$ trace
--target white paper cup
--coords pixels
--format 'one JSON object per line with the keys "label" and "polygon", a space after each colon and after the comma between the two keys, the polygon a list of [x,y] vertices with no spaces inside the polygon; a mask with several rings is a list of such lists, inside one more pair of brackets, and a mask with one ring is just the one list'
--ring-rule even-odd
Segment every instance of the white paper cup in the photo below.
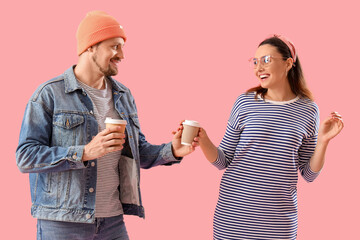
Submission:
{"label": "white paper cup", "polygon": [[194,139],[198,134],[200,126],[200,124],[196,121],[190,120],[186,120],[182,123],[183,127],[183,130],[181,140],[181,144],[190,146],[192,143]]}
{"label": "white paper cup", "polygon": [[105,120],[106,128],[108,128],[116,126],[120,126],[121,128],[120,132],[123,133],[125,132],[125,127],[126,129],[127,122],[126,120],[118,119],[113,119],[109,117],[108,116]]}

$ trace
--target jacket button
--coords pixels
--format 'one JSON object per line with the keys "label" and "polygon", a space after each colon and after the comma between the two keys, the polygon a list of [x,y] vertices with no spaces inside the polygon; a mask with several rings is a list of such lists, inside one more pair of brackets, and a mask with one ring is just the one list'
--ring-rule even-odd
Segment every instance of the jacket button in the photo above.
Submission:
{"label": "jacket button", "polygon": [[89,219],[91,218],[91,215],[90,214],[86,214],[86,218]]}
{"label": "jacket button", "polygon": [[91,188],[89,190],[90,193],[94,192],[94,190],[95,189]]}

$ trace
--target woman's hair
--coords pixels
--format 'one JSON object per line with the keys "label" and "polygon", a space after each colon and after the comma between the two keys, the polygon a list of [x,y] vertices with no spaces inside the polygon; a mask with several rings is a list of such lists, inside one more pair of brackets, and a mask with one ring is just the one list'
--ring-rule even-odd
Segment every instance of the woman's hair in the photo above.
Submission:
{"label": "woman's hair", "polygon": [[[313,96],[310,90],[307,88],[306,83],[298,56],[296,56],[296,61],[293,67],[288,71],[287,78],[291,88],[292,92],[296,95],[304,98],[308,98],[313,101]],[[263,45],[268,44],[275,47],[285,60],[292,57],[289,47],[280,39],[275,36],[274,37],[268,38],[261,42],[258,47]],[[256,94],[255,97],[259,95],[264,99],[267,89],[263,88],[259,84],[259,86],[248,89],[246,93],[254,92],[255,90]]]}

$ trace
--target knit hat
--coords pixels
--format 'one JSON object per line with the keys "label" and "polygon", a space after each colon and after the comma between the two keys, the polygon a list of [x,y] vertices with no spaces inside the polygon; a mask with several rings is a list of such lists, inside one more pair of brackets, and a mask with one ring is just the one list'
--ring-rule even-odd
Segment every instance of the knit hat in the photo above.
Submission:
{"label": "knit hat", "polygon": [[80,56],[85,50],[99,42],[112,38],[119,37],[123,38],[126,42],[126,37],[122,26],[117,22],[115,18],[102,11],[92,11],[87,13],[86,17],[79,24],[76,36],[77,40],[77,52]]}

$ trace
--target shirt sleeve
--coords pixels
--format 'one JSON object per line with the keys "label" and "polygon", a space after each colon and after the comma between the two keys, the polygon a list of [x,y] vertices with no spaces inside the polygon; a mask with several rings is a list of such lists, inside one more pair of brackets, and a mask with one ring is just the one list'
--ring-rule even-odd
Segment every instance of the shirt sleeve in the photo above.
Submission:
{"label": "shirt sleeve", "polygon": [[224,136],[218,148],[218,156],[216,161],[212,164],[220,170],[228,167],[231,163],[233,159],[235,154],[236,148],[240,139],[240,135],[242,131],[240,127],[241,121],[239,112],[241,105],[241,96],[239,96],[232,109],[227,125],[226,131]]}
{"label": "shirt sleeve", "polygon": [[317,136],[314,136],[310,138],[305,140],[301,146],[299,152],[299,170],[302,176],[307,182],[311,182],[315,180],[320,173],[320,170],[319,172],[315,172],[311,170],[310,165],[310,160],[312,156],[316,146],[317,140]]}
{"label": "shirt sleeve", "polygon": [[317,135],[319,127],[319,111],[317,106],[315,104],[313,121],[311,127],[308,129],[311,129],[310,136],[304,139],[300,147],[298,152],[299,158],[299,170],[302,176],[307,182],[311,182],[315,180],[320,173],[320,171],[318,172],[314,172],[310,167],[310,160],[313,154],[316,147],[317,141]]}

